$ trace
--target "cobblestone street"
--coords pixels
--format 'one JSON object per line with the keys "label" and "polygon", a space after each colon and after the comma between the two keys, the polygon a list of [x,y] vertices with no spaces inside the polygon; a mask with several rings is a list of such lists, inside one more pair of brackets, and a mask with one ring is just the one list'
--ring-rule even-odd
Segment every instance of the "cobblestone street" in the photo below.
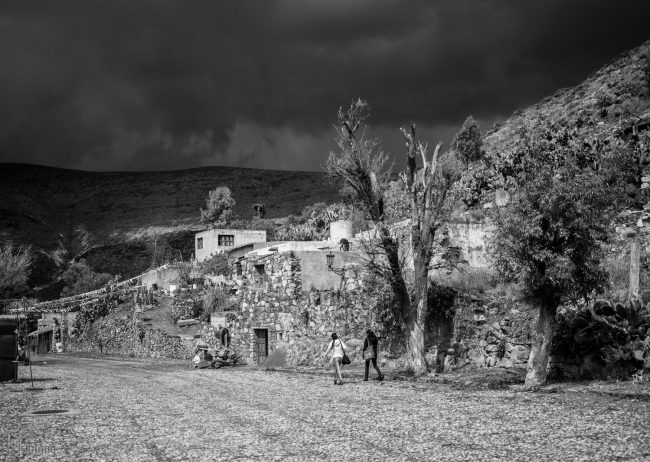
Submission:
{"label": "cobblestone street", "polygon": [[[196,370],[181,362],[83,358],[62,356],[44,358],[33,366],[36,387],[43,387],[43,391],[27,391],[29,367],[20,366],[20,382],[0,384],[1,425],[0,460],[162,460],[340,460],[417,460],[650,460],[650,402],[642,398],[607,396],[588,392],[530,393],[507,390],[464,390],[444,385],[401,381],[363,382],[361,368],[345,369],[346,384],[335,387],[328,369],[269,372],[248,367]],[[71,411],[63,414],[33,415],[28,412],[59,409]]]}

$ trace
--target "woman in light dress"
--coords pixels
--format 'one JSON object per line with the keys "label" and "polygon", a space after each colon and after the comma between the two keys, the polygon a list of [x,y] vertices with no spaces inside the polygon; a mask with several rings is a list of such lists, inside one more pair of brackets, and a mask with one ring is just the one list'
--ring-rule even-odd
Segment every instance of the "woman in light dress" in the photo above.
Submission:
{"label": "woman in light dress", "polygon": [[344,351],[346,346],[338,337],[336,333],[331,333],[331,340],[325,353],[325,358],[332,350],[332,355],[331,362],[334,367],[334,384],[342,385],[343,383],[341,373],[341,361],[344,355]]}

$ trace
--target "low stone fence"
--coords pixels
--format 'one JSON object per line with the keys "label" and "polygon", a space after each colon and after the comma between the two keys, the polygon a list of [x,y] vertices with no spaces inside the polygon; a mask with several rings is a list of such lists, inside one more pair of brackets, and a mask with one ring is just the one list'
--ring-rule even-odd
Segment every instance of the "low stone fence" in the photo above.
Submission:
{"label": "low stone fence", "polygon": [[134,323],[131,316],[120,316],[113,319],[101,319],[97,321],[85,332],[76,338],[71,338],[66,345],[67,351],[90,352],[138,357],[145,357],[156,358],[160,357],[189,360],[194,356],[196,347],[196,339],[170,335],[159,329],[152,329],[138,321]]}

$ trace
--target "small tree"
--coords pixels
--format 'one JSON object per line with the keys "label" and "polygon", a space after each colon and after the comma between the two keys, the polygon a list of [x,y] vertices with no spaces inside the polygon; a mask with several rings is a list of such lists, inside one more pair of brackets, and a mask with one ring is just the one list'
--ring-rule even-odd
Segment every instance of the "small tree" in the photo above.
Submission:
{"label": "small tree", "polygon": [[147,239],[146,244],[147,250],[150,256],[150,264],[151,268],[155,268],[172,261],[178,255],[170,245],[167,236],[159,232],[155,232]]}
{"label": "small tree", "polygon": [[538,307],[539,313],[535,337],[529,359],[525,383],[528,388],[544,385],[552,339],[555,333],[557,308],[565,301],[588,297],[595,291],[600,291],[607,285],[607,276],[601,265],[603,255],[602,244],[609,237],[607,232],[611,221],[612,192],[601,174],[588,166],[582,166],[578,160],[584,148],[582,140],[568,136],[566,132],[549,129],[514,152],[520,169],[513,179],[517,187],[512,190],[512,199],[507,206],[495,209],[494,217],[496,226],[490,246],[494,255],[497,268],[504,277],[521,283],[530,301]]}
{"label": "small tree", "polygon": [[460,130],[456,135],[452,143],[452,146],[455,151],[458,158],[466,164],[479,160],[483,156],[482,147],[482,137],[480,129],[476,120],[470,115],[464,122]]}
{"label": "small tree", "polygon": [[257,203],[250,206],[253,210],[253,218],[262,219],[265,217],[266,213],[266,207],[264,203]]}
{"label": "small tree", "polygon": [[7,241],[0,245],[0,296],[5,297],[16,294],[25,289],[29,274],[29,270],[32,259],[32,252],[30,247],[26,246],[15,246],[12,241]]}
{"label": "small tree", "polygon": [[233,210],[237,202],[232,197],[230,189],[225,186],[220,186],[210,192],[207,201],[206,209],[201,209],[201,222],[210,224],[215,227],[219,227],[226,226],[231,220],[233,216]]}
{"label": "small tree", "polygon": [[63,273],[62,278],[66,284],[61,294],[63,297],[89,292],[100,288],[109,282],[113,277],[107,273],[98,273],[94,271],[83,259],[72,263],[67,270]]}

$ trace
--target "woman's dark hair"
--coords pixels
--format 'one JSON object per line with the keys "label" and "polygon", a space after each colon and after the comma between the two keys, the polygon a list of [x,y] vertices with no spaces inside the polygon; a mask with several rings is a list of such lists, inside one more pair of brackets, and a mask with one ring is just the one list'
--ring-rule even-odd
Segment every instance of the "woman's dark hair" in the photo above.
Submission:
{"label": "woman's dark hair", "polygon": [[336,340],[338,337],[336,333],[335,332],[331,334],[331,336],[332,340]]}
{"label": "woman's dark hair", "polygon": [[373,338],[376,337],[373,331],[369,329],[368,329],[366,333],[369,338]]}

